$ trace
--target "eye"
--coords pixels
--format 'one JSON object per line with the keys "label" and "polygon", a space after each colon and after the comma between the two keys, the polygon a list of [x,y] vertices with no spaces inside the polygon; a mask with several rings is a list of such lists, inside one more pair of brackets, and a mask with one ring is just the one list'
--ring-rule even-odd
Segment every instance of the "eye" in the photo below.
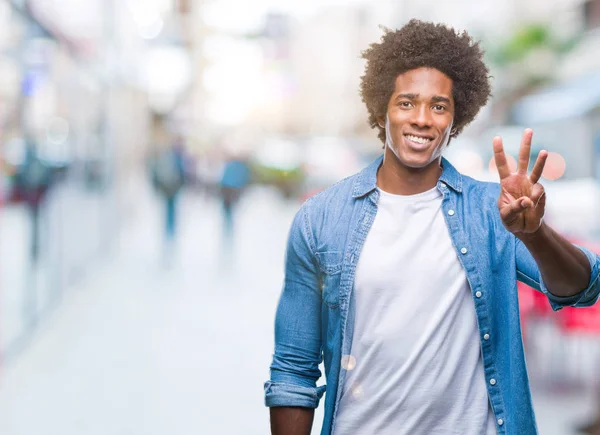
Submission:
{"label": "eye", "polygon": [[413,105],[409,102],[407,101],[403,101],[399,103],[399,106],[403,108],[409,108]]}
{"label": "eye", "polygon": [[442,105],[434,105],[433,108],[434,110],[439,111],[445,111],[446,109],[446,107]]}

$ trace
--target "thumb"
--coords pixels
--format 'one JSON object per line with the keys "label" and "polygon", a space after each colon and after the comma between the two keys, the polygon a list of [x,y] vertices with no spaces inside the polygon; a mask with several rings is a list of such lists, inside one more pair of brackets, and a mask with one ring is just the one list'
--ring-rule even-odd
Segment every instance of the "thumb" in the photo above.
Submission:
{"label": "thumb", "polygon": [[500,215],[502,220],[507,223],[511,223],[515,221],[519,216],[522,213],[529,207],[533,206],[533,203],[530,198],[526,197],[522,197],[503,206],[500,210]]}

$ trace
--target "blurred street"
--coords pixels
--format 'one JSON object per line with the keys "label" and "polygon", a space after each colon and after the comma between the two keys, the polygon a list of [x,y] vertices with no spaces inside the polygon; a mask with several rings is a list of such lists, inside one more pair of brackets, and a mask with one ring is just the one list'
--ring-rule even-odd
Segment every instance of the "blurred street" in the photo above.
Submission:
{"label": "blurred street", "polygon": [[[241,201],[231,257],[222,247],[219,203],[209,197],[187,195],[183,197],[180,245],[174,253],[170,268],[165,267],[156,233],[161,227],[154,198],[148,192],[138,195],[137,211],[123,231],[118,247],[76,286],[69,289],[62,304],[43,321],[42,327],[19,357],[5,362],[0,379],[0,433],[4,435],[87,435],[124,434],[139,435],[200,434],[262,435],[268,433],[268,410],[263,405],[262,383],[267,379],[273,343],[273,318],[282,279],[283,253],[288,226],[299,204],[282,200],[273,190],[255,187]],[[586,395],[556,396],[533,392],[541,435],[571,435],[573,426],[592,413],[593,403]],[[318,409],[313,433],[318,433],[322,413]]]}
{"label": "blurred street", "polygon": [[287,228],[298,204],[281,202],[272,191],[252,190],[241,204],[233,256],[226,253],[221,242],[219,204],[211,199],[184,196],[181,244],[169,269],[164,267],[156,234],[161,228],[152,197],[148,196],[138,204],[142,210],[125,230],[118,251],[85,278],[81,285],[71,289],[63,304],[45,320],[40,332],[24,353],[4,367],[0,384],[0,433],[8,435],[29,434],[183,434],[187,433],[264,434],[268,429],[268,411],[263,405],[262,383],[267,379],[273,343],[273,318],[282,278],[283,251]]}
{"label": "blurred street", "polygon": [[[534,2],[410,0],[309,0],[304,2],[227,0],[0,0],[0,435],[157,435],[186,434],[261,435],[269,433],[269,410],[264,407],[263,383],[268,379],[273,349],[275,311],[283,280],[284,251],[291,220],[304,200],[365,167],[383,152],[360,89],[367,60],[359,54],[382,36],[383,28],[399,28],[414,18],[448,24],[473,36],[484,50],[493,92],[488,103],[443,153],[462,174],[484,181],[498,181],[491,139],[502,136],[509,166],[515,164],[524,128],[533,128],[531,163],[544,150],[549,152],[542,178],[549,199],[544,219],[569,240],[600,253],[600,55],[600,0]],[[551,312],[546,297],[519,283],[519,311],[540,435],[575,435],[575,428],[596,419],[600,428],[600,306]],[[313,434],[319,434],[323,408],[316,411]]]}
{"label": "blurred street", "polygon": [[[40,248],[46,255],[42,256],[36,267],[31,266],[29,259],[29,249],[31,242],[31,223],[27,208],[23,205],[15,205],[0,209],[0,283],[0,332],[0,347],[10,354],[12,350],[20,345],[21,335],[28,323],[33,323],[47,311],[60,302],[59,288],[81,278],[86,262],[94,260],[93,247],[104,245],[101,237],[109,231],[110,222],[109,215],[101,210],[107,200],[95,195],[90,195],[80,189],[63,183],[54,193],[52,199],[42,211],[43,220],[40,241]],[[72,204],[82,204],[75,214],[71,212]]]}

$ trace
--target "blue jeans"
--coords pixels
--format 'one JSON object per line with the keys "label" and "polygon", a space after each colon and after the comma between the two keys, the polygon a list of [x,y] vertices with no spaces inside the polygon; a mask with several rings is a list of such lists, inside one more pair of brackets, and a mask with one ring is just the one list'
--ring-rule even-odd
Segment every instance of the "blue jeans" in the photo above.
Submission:
{"label": "blue jeans", "polygon": [[174,239],[176,231],[176,196],[168,196],[165,198],[166,202],[166,209],[165,230],[165,234],[166,238],[170,240]]}

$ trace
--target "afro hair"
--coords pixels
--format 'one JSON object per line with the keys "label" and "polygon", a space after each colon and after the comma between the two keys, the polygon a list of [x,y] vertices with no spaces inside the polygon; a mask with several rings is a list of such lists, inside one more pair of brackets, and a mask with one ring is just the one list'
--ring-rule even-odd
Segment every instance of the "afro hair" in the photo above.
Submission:
{"label": "afro hair", "polygon": [[378,137],[385,143],[385,129],[379,125],[378,120],[385,117],[389,100],[394,92],[396,78],[405,72],[422,67],[435,68],[453,80],[453,97],[455,106],[454,125],[451,137],[456,137],[475,117],[479,111],[487,102],[491,94],[489,71],[483,60],[483,52],[479,45],[465,32],[459,33],[447,26],[413,19],[400,29],[393,31],[385,28],[380,42],[372,44],[362,52],[362,57],[367,60],[364,74],[361,78],[360,89],[362,100],[366,105],[369,115],[368,121],[371,127],[379,130]]}

